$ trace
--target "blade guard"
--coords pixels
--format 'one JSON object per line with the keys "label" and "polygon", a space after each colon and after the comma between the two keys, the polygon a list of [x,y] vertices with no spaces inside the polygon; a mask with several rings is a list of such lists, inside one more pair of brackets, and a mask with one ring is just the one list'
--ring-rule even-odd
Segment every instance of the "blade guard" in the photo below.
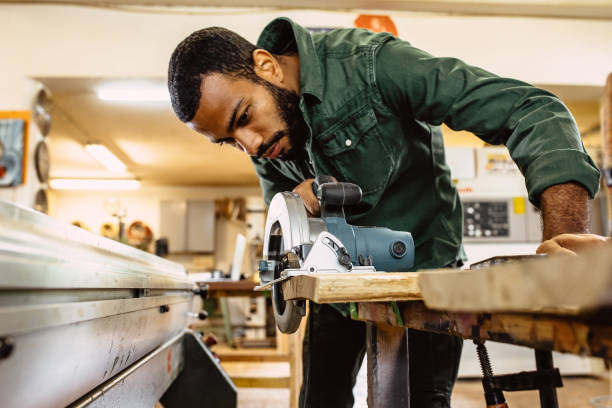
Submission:
{"label": "blade guard", "polygon": [[270,253],[270,241],[272,235],[282,235],[282,246],[281,251],[287,251],[291,249],[310,242],[310,230],[305,208],[303,202],[297,193],[289,192],[280,192],[275,195],[270,204],[266,221],[264,238],[263,257],[266,260],[275,260],[278,255],[274,253]]}
{"label": "blade guard", "polygon": [[[298,194],[291,192],[280,192],[275,195],[270,204],[265,229],[263,255],[265,261],[274,261],[274,273],[272,277],[275,279],[279,277],[283,254],[304,244],[310,244],[310,230],[305,208],[302,200]],[[282,333],[294,333],[299,327],[302,318],[305,314],[305,301],[285,301],[282,292],[282,283],[275,283],[272,287],[272,302],[275,319],[277,326]],[[267,279],[271,277],[268,269],[269,265],[265,265],[266,273],[260,276]]]}

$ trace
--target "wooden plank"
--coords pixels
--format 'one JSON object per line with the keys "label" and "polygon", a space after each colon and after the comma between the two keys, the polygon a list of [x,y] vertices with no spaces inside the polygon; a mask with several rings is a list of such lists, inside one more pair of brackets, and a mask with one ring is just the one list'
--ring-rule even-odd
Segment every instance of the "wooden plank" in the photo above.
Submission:
{"label": "wooden plank", "polygon": [[286,377],[282,378],[231,378],[235,386],[241,388],[289,388],[290,379]]}
{"label": "wooden plank", "polygon": [[306,332],[306,328],[309,312],[309,304],[307,301],[307,312],[302,321],[296,333],[289,335],[285,335],[289,341],[290,369],[290,408],[298,408],[299,402],[299,395],[303,380],[302,348],[303,340]]}
{"label": "wooden plank", "polygon": [[279,353],[283,353],[288,355],[288,357],[290,352],[289,341],[289,336],[286,335],[281,332],[278,328],[279,327],[275,325],[276,335],[276,348]]}
{"label": "wooden plank", "polygon": [[237,281],[221,280],[215,281],[197,282],[201,285],[208,285],[209,296],[214,297],[250,296],[259,296],[263,293],[252,291],[256,285],[256,283],[248,278],[243,280]]}
{"label": "wooden plank", "polygon": [[601,101],[601,113],[602,157],[603,166],[602,191],[606,198],[606,213],[607,215],[606,226],[610,232],[612,225],[612,185],[608,185],[612,183],[612,73],[608,75]]}
{"label": "wooden plank", "polygon": [[601,100],[601,124],[602,146],[602,160],[604,169],[612,169],[612,73],[608,75]]}
{"label": "wooden plank", "polygon": [[420,299],[421,295],[419,287],[419,274],[415,273],[396,272],[392,273],[359,273],[324,273],[316,275],[301,275],[293,277],[283,283],[283,292],[285,299],[308,299],[320,303],[407,300]]}
{"label": "wooden plank", "polygon": [[211,349],[218,357],[222,362],[236,362],[240,361],[245,362],[276,362],[289,361],[289,353],[280,351],[275,348],[235,348],[220,344],[213,346]]}
{"label": "wooden plank", "polygon": [[612,305],[612,244],[585,252],[579,256],[557,256],[539,260],[520,262],[481,269],[459,271],[444,269],[419,274],[419,283],[425,303],[429,308],[448,311],[481,312],[501,312],[505,311],[537,313],[573,314]]}
{"label": "wooden plank", "polygon": [[237,387],[268,388],[288,388],[290,380],[290,372],[288,363],[271,362],[263,363],[228,362],[221,361],[221,365]]}
{"label": "wooden plank", "polygon": [[[428,309],[422,302],[398,302],[398,308],[404,327],[456,336],[469,339],[475,338],[525,346],[543,350],[549,350],[612,359],[612,326],[600,323],[592,323],[578,317],[565,316],[561,317],[534,314],[502,313],[481,313],[445,312]],[[397,317],[390,303],[358,303],[358,320],[381,323],[393,326],[399,326]]]}

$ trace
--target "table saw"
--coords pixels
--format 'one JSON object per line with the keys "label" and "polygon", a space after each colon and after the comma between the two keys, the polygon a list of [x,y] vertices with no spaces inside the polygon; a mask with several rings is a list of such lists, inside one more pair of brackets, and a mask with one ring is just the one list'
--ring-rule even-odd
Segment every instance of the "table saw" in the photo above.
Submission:
{"label": "table saw", "polygon": [[201,309],[200,293],[182,266],[123,244],[99,236],[26,208],[0,201],[0,398],[4,407],[153,407],[160,398],[165,407],[188,407],[207,402],[214,407],[235,407],[236,389],[198,335],[188,329],[189,322]]}

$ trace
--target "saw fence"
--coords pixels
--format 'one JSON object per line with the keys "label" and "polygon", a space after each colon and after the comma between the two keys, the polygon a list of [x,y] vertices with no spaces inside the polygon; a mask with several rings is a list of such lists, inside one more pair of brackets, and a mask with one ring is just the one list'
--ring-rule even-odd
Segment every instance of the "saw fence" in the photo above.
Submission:
{"label": "saw fence", "polygon": [[[368,335],[368,383],[370,407],[406,407],[409,400],[407,342],[409,343],[408,328],[456,336],[481,342],[489,340],[535,348],[538,371],[552,370],[552,351],[599,357],[612,361],[612,244],[586,253],[578,257],[554,257],[506,264],[469,270],[440,269],[413,273],[349,273],[294,276],[282,284],[285,299],[308,299],[319,303],[352,302],[351,315],[353,319],[369,322]],[[530,379],[539,390],[542,407],[557,407],[555,385],[543,381],[536,371]],[[385,381],[386,373],[394,373],[394,381]]]}

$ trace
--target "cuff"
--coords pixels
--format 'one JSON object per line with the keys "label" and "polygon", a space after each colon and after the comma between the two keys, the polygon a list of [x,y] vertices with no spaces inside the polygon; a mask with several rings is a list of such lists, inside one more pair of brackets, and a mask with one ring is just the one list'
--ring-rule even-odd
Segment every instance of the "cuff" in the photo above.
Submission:
{"label": "cuff", "polygon": [[539,208],[540,195],[546,189],[551,186],[571,182],[575,182],[581,184],[588,192],[591,199],[597,194],[599,188],[600,172],[588,154],[579,150],[567,149],[549,151],[540,156],[532,163],[528,167],[525,173],[526,184],[529,195],[530,202]]}

